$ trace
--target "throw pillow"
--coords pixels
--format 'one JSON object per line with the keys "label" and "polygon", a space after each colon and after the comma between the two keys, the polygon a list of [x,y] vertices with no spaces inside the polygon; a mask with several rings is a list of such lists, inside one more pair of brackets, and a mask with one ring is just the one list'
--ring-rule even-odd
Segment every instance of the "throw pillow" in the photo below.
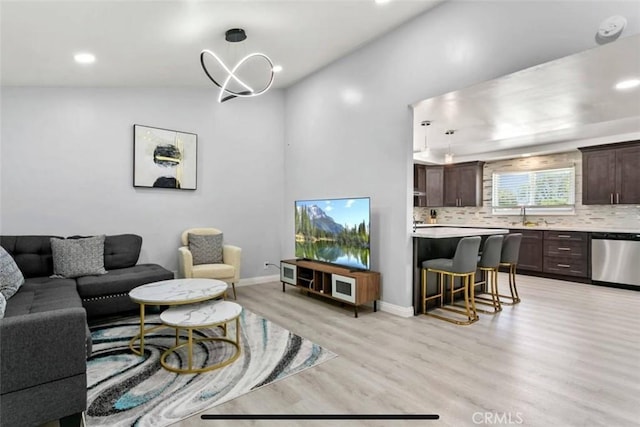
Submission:
{"label": "throw pillow", "polygon": [[50,277],[65,278],[73,278],[91,275],[100,275],[108,273],[104,267],[104,247],[105,235],[101,235],[86,238],[74,239],[67,239],[51,238],[51,246],[53,258],[54,275]]}
{"label": "throw pillow", "polygon": [[24,276],[11,256],[4,248],[0,246],[0,293],[7,299],[11,298],[18,290],[24,282]]}
{"label": "throw pillow", "polygon": [[0,294],[0,319],[4,318],[5,311],[6,309],[6,300],[3,294],[1,292]]}
{"label": "throw pillow", "polygon": [[191,251],[194,265],[222,263],[223,261],[223,233],[212,235],[199,235],[188,233],[189,249]]}

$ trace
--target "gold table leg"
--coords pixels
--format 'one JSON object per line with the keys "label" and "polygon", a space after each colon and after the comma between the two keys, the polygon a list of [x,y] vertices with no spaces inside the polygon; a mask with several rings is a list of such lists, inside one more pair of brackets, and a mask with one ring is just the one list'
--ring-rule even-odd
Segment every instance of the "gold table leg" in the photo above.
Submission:
{"label": "gold table leg", "polygon": [[[161,366],[169,371],[180,374],[190,374],[206,372],[226,366],[234,362],[241,355],[240,340],[240,316],[235,317],[236,327],[235,341],[227,337],[226,321],[216,325],[210,325],[194,328],[188,328],[188,340],[183,343],[167,349],[161,356],[160,361]],[[193,345],[200,343],[210,341],[222,341],[231,344],[235,349],[234,354],[229,358],[218,363],[198,368],[193,368]],[[224,337],[212,337],[193,339],[192,333],[193,329],[216,327],[225,326],[225,333]],[[169,355],[186,346],[187,354],[187,369],[182,369],[169,365],[166,360]]]}

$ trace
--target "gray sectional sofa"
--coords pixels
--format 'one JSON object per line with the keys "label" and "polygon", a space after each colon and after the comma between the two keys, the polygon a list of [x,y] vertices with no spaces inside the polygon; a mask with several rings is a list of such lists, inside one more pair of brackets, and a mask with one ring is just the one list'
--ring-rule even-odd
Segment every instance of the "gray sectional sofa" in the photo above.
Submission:
{"label": "gray sectional sofa", "polygon": [[74,279],[50,278],[53,273],[53,260],[50,241],[51,236],[0,236],[0,245],[12,256],[25,278],[25,282],[7,302],[4,318],[0,320],[0,426],[35,426],[60,418],[63,425],[79,425],[81,412],[85,410],[87,401],[86,360],[91,353],[91,339],[86,319],[138,310],[138,305],[131,302],[128,296],[130,290],[143,284],[174,278],[173,273],[156,264],[137,264],[143,238],[132,234],[106,236],[104,244],[104,264],[107,274],[79,277]]}

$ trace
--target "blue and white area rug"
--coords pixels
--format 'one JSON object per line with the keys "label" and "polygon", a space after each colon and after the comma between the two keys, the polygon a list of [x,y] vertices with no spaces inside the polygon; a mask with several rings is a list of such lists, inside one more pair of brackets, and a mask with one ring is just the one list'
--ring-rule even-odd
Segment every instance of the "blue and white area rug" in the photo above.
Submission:
{"label": "blue and white area rug", "polygon": [[[199,374],[176,374],[162,368],[159,361],[163,351],[175,344],[175,333],[173,329],[163,328],[146,335],[144,357],[135,355],[129,349],[128,342],[139,330],[139,318],[134,316],[92,326],[93,354],[87,363],[88,385],[88,405],[86,413],[88,426],[166,426],[261,387],[332,359],[336,354],[269,321],[245,309],[241,316],[241,355],[235,362],[222,368]],[[194,345],[193,367],[214,363],[231,355],[234,350],[233,346],[224,342],[214,341]],[[200,336],[222,336],[221,328],[211,328],[194,332],[194,339]],[[166,358],[171,365],[184,367],[187,358],[179,353]],[[147,327],[161,322],[156,314],[146,318]],[[235,321],[228,324],[228,336],[235,337]]]}

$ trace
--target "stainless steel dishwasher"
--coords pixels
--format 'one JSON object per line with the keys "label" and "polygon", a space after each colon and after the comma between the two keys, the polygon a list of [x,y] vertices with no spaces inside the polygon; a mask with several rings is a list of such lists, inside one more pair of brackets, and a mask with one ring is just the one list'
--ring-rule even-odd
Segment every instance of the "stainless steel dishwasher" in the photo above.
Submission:
{"label": "stainless steel dishwasher", "polygon": [[618,233],[592,233],[591,236],[592,281],[603,282],[614,284],[628,285],[640,288],[640,234]]}

